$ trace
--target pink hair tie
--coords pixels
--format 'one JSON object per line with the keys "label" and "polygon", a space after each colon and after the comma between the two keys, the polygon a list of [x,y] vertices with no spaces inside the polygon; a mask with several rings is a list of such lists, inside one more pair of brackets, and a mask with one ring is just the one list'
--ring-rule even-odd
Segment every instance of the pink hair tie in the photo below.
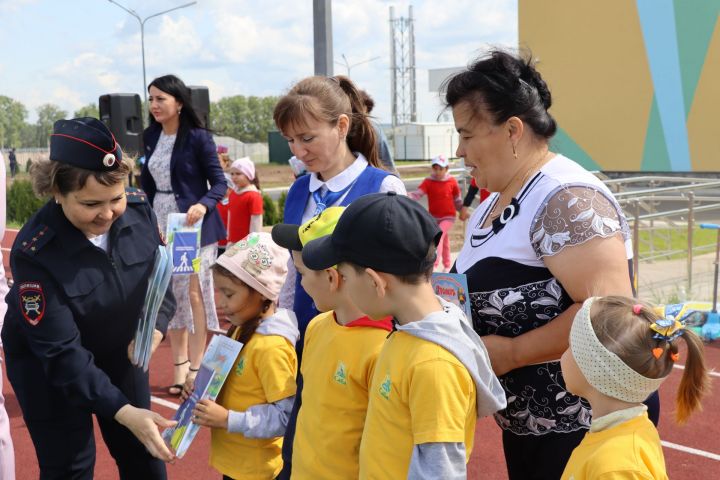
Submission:
{"label": "pink hair tie", "polygon": [[639,315],[641,313],[643,306],[640,304],[637,304],[633,305],[633,312],[635,315]]}

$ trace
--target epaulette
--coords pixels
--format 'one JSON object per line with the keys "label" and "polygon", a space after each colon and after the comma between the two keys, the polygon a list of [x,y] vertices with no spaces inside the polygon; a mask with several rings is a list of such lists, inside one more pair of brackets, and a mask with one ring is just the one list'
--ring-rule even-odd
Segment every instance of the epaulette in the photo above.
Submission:
{"label": "epaulette", "polygon": [[17,239],[17,247],[23,252],[30,255],[34,255],[45,245],[52,239],[55,233],[51,228],[45,225],[39,225],[33,230],[28,232],[21,238]]}
{"label": "epaulette", "polygon": [[127,203],[137,204],[140,203],[147,203],[147,194],[142,190],[137,188],[131,187],[127,187],[125,190],[127,201]]}

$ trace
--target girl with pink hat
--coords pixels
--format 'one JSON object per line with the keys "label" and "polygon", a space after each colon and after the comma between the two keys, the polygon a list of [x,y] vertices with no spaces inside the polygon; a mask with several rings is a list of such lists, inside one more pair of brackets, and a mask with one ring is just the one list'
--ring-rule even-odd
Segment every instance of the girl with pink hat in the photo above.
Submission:
{"label": "girl with pink hat", "polygon": [[243,157],[232,162],[229,171],[231,183],[230,188],[232,189],[227,198],[227,219],[226,228],[228,233],[227,244],[229,246],[245,237],[250,233],[260,231],[262,227],[263,217],[263,200],[260,191],[260,186],[254,163],[247,157]]}
{"label": "girl with pink hat", "polygon": [[[273,242],[270,233],[257,231],[229,247],[212,268],[220,306],[226,311],[233,326],[228,330],[228,336],[242,343],[243,347],[216,400],[200,400],[193,411],[193,422],[211,428],[212,440],[210,464],[228,479],[253,478],[275,478],[282,469],[281,447],[296,392],[297,357],[295,351],[295,344],[299,336],[296,316],[292,311],[275,307],[286,273],[290,253]],[[184,399],[191,393],[193,379],[187,381],[183,394]]]}

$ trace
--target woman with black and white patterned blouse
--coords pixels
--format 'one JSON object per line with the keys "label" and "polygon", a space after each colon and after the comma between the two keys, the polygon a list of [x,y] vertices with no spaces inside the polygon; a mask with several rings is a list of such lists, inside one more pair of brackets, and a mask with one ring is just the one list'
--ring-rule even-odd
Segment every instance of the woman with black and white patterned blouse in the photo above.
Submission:
{"label": "woman with black and white patterned blouse", "polygon": [[552,102],[548,87],[530,61],[501,51],[494,51],[448,81],[446,99],[461,139],[456,155],[463,157],[478,185],[495,192],[479,205],[469,220],[465,241],[453,270],[467,275],[474,328],[483,338],[495,371],[506,391],[508,407],[496,414],[496,421],[503,431],[503,445],[510,479],[559,479],[570,454],[589,428],[591,417],[590,404],[566,391],[558,359],[567,348],[570,325],[583,300],[594,295],[632,295],[630,262],[632,252],[628,227],[622,211],[605,185],[577,163],[549,150],[549,140],[556,132],[556,123],[547,111]]}

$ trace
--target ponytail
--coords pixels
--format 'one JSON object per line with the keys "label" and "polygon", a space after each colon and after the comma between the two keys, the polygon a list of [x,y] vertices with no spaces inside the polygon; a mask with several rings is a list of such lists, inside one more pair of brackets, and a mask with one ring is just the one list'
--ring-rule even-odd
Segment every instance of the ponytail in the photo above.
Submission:
{"label": "ponytail", "polygon": [[[677,406],[676,417],[676,421],[681,424],[685,423],[692,413],[701,410],[701,399],[709,392],[710,382],[704,359],[704,348],[701,340],[695,333],[686,328],[682,336],[687,346],[687,357],[679,387],[678,388],[676,402]],[[672,349],[677,353],[677,345],[672,345]]]}
{"label": "ponytail", "polygon": [[608,296],[596,300],[597,309],[592,312],[592,325],[599,340],[607,349],[615,354],[627,365],[638,373],[649,379],[663,379],[669,376],[680,357],[678,351],[678,342],[683,338],[687,346],[687,356],[676,398],[676,421],[682,425],[695,412],[701,409],[701,400],[709,392],[710,384],[704,359],[704,351],[702,340],[687,327],[674,328],[658,338],[657,331],[653,326],[665,316],[663,309],[658,310],[648,304],[640,303],[635,299],[617,296]]}
{"label": "ponytail", "polygon": [[347,138],[347,142],[351,151],[356,151],[362,153],[371,165],[377,168],[381,168],[380,165],[377,147],[377,137],[374,127],[370,121],[366,102],[360,92],[352,81],[347,77],[342,75],[338,75],[332,78],[336,79],[340,87],[346,94],[350,101],[352,112],[350,127]]}

